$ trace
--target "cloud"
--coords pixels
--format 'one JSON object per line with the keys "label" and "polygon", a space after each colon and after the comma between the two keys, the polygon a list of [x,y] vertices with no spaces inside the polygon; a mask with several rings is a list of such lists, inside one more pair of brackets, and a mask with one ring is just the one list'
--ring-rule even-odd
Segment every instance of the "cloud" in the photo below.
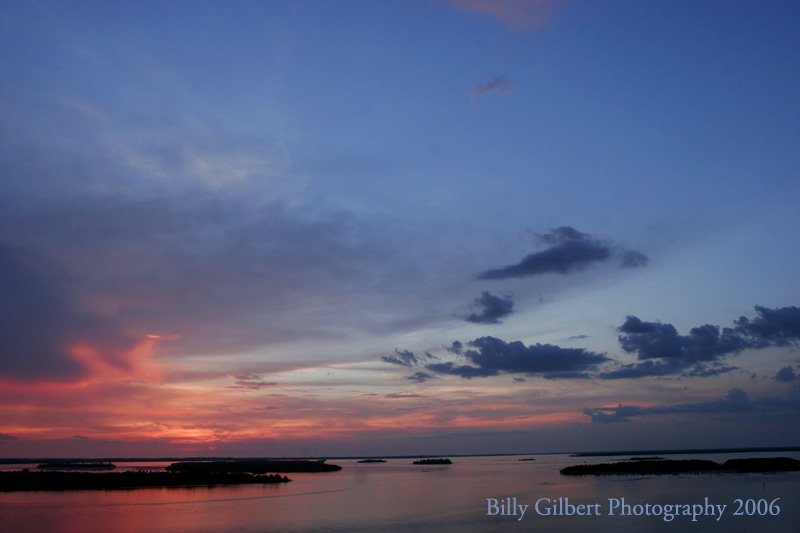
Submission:
{"label": "cloud", "polygon": [[765,343],[765,345],[781,346],[796,345],[800,342],[800,308],[794,306],[775,309],[770,309],[760,306],[755,306],[757,317],[752,320],[742,316],[735,322],[737,326],[736,330],[744,335],[748,336],[754,343]]}
{"label": "cloud", "polygon": [[412,375],[407,377],[407,379],[420,383],[424,382],[431,379],[439,379],[434,376],[430,374],[423,372],[417,372]]}
{"label": "cloud", "polygon": [[634,417],[640,417],[653,415],[695,413],[738,413],[755,409],[755,406],[746,393],[740,389],[735,388],[730,390],[725,397],[712,401],[680,404],[644,407],[633,405],[624,405],[620,404],[616,407],[590,408],[585,408],[581,411],[591,418],[592,422],[606,423],[627,421]]}
{"label": "cloud", "polygon": [[464,352],[464,356],[475,366],[457,364],[448,362],[426,365],[426,369],[436,373],[453,375],[468,378],[496,376],[502,372],[522,374],[530,376],[539,376],[552,379],[563,378],[581,378],[588,377],[587,372],[596,368],[596,366],[609,360],[605,354],[599,354],[584,349],[566,348],[548,344],[538,344],[526,346],[520,341],[506,342],[500,339],[486,336],[476,339],[468,343],[469,349]]}
{"label": "cloud", "polygon": [[135,340],[124,333],[119,325],[111,318],[94,313],[79,310],[65,288],[70,282],[69,275],[51,264],[41,256],[20,248],[0,244],[0,319],[0,376],[24,380],[46,380],[67,381],[81,378],[89,372],[87,357],[121,369],[131,369],[127,354],[136,344]]}
{"label": "cloud", "polygon": [[781,382],[789,382],[794,381],[800,378],[795,372],[791,366],[787,366],[780,369],[776,375],[774,379]]}
{"label": "cloud", "polygon": [[489,94],[494,93],[503,95],[508,94],[512,91],[513,85],[505,76],[499,75],[491,75],[485,82],[472,85],[470,96],[473,101]]}
{"label": "cloud", "polygon": [[[795,307],[772,309],[756,306],[757,317],[753,319],[742,317],[735,321],[736,328],[723,328],[708,324],[690,329],[689,335],[680,335],[672,324],[657,322],[645,322],[635,316],[628,316],[624,324],[618,330],[621,334],[618,338],[621,347],[625,352],[635,354],[640,363],[627,364],[598,376],[605,379],[632,378],[681,374],[692,377],[709,377],[736,370],[736,366],[722,366],[721,359],[737,354],[746,349],[759,349],[775,346],[796,345],[800,339],[800,310]],[[781,378],[775,377],[780,380],[789,376],[789,371],[782,370]]]}
{"label": "cloud", "polygon": [[251,390],[261,390],[274,387],[281,384],[277,382],[269,382],[263,381],[259,375],[255,374],[240,374],[228,376],[233,379],[236,384],[227,388],[233,388]]}
{"label": "cloud", "polygon": [[628,316],[625,323],[619,328],[620,333],[619,341],[623,350],[628,353],[635,353],[640,360],[659,358],[669,361],[677,361],[682,364],[691,364],[703,361],[711,361],[719,357],[740,351],[750,345],[745,339],[730,328],[724,328],[721,332],[719,327],[706,324],[699,327],[692,328],[687,336],[679,335],[673,325],[656,322],[644,322],[634,316]]}
{"label": "cloud", "polygon": [[545,234],[537,236],[537,241],[546,246],[544,250],[527,255],[519,263],[485,271],[477,276],[478,279],[487,280],[528,277],[552,273],[564,275],[584,270],[595,265],[617,259],[620,267],[625,268],[646,266],[648,258],[639,252],[622,249],[585,233],[580,232],[571,227],[565,226],[551,230]]}
{"label": "cloud", "polygon": [[646,266],[650,260],[645,255],[637,251],[627,250],[629,251],[624,251],[619,254],[620,268],[636,268]]}
{"label": "cloud", "polygon": [[386,356],[382,356],[381,360],[388,363],[408,367],[418,365],[420,361],[415,354],[407,350],[399,351],[401,350],[395,350],[396,355]]}
{"label": "cloud", "polygon": [[459,355],[462,353],[463,349],[463,345],[460,341],[456,340],[448,347],[445,349],[449,352]]}
{"label": "cloud", "polygon": [[520,30],[533,28],[539,26],[552,12],[555,2],[551,0],[447,0],[447,3],[457,10],[465,11],[479,16],[492,18],[513,29]]}
{"label": "cloud", "polygon": [[479,312],[474,312],[465,317],[465,321],[481,324],[497,324],[501,322],[500,320],[513,313],[514,303],[512,299],[496,296],[487,291],[483,291],[481,296],[475,299],[473,306],[481,308]]}

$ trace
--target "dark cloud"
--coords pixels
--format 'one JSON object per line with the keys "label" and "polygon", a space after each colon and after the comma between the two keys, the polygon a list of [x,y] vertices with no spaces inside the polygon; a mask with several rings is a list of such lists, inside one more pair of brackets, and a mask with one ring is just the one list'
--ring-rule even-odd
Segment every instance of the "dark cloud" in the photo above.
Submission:
{"label": "dark cloud", "polygon": [[739,370],[739,367],[733,366],[724,366],[721,364],[716,362],[710,365],[704,364],[698,364],[682,375],[689,377],[713,377],[736,370]]}
{"label": "dark cloud", "polygon": [[504,75],[492,75],[484,82],[473,85],[470,95],[473,100],[485,96],[491,93],[504,94],[508,94],[513,90],[513,85]]}
{"label": "dark cloud", "polygon": [[417,372],[412,375],[407,377],[407,379],[420,383],[424,382],[431,379],[439,379],[434,376],[430,374],[423,372]]}
{"label": "dark cloud", "polygon": [[584,349],[566,348],[548,344],[538,344],[526,346],[520,341],[507,342],[494,337],[481,337],[468,343],[470,348],[463,355],[475,366],[465,365],[458,366],[451,362],[427,365],[426,369],[437,373],[455,375],[467,378],[495,376],[502,372],[522,374],[530,376],[538,375],[547,378],[575,378],[588,377],[587,371],[594,370],[596,366],[609,360],[604,354],[598,354]]}
{"label": "dark cloud", "polygon": [[528,255],[516,264],[486,271],[478,275],[478,279],[486,280],[527,277],[551,273],[564,275],[583,270],[595,265],[617,259],[621,267],[638,267],[646,265],[648,258],[639,252],[622,249],[566,226],[554,229],[545,234],[537,236],[538,242],[548,247],[546,249]]}
{"label": "dark cloud", "polygon": [[579,334],[581,335],[576,335],[568,337],[567,340],[582,340],[586,339],[591,338],[591,336],[583,334]]}
{"label": "dark cloud", "polygon": [[780,369],[776,375],[774,379],[781,382],[789,382],[797,380],[800,376],[797,375],[794,370],[791,366],[787,366]]}
{"label": "dark cloud", "polygon": [[381,356],[381,361],[401,366],[409,367],[417,365],[421,362],[418,359],[415,354],[407,350],[399,351],[401,350],[395,350],[395,355],[385,356]]}
{"label": "dark cloud", "polygon": [[253,390],[261,390],[278,386],[281,383],[275,382],[267,382],[261,379],[260,375],[254,374],[239,374],[230,376],[229,377],[233,379],[235,384],[227,388],[231,388]]}
{"label": "dark cloud", "polygon": [[481,324],[496,324],[500,323],[502,319],[514,312],[514,303],[512,299],[493,295],[489,291],[484,291],[481,296],[475,299],[473,306],[480,309],[479,312],[474,312],[465,317],[465,321]]}
{"label": "dark cloud", "polygon": [[734,366],[723,366],[720,361],[728,356],[735,355],[746,349],[758,349],[774,346],[797,345],[800,340],[800,310],[796,307],[773,309],[756,306],[757,317],[753,319],[742,317],[735,321],[736,328],[722,328],[708,324],[690,329],[689,335],[680,335],[672,324],[657,322],[646,322],[634,316],[628,316],[624,324],[618,330],[621,334],[618,338],[621,347],[625,352],[635,354],[640,363],[623,365],[616,369],[598,375],[605,379],[631,378],[680,374],[691,377],[704,377],[715,376],[738,368]]}
{"label": "dark cloud", "polygon": [[592,422],[606,423],[627,421],[632,418],[653,415],[695,413],[738,413],[754,409],[755,405],[744,391],[735,388],[730,390],[725,397],[713,401],[661,406],[653,406],[645,407],[621,404],[616,407],[606,408],[585,408],[581,411],[591,418]]}
{"label": "dark cloud", "polygon": [[668,361],[678,361],[682,364],[691,364],[703,361],[711,361],[719,357],[737,352],[748,347],[749,343],[733,330],[727,327],[721,331],[719,327],[708,325],[692,328],[687,336],[679,335],[674,325],[657,322],[644,322],[634,316],[628,316],[625,323],[620,327],[619,343],[625,352],[637,354],[638,359],[643,360],[659,358]]}
{"label": "dark cloud", "polygon": [[382,398],[393,399],[401,399],[418,398],[422,398],[423,396],[418,394],[408,393],[390,393],[382,396]]}
{"label": "dark cloud", "polygon": [[448,352],[455,353],[453,354],[459,355],[462,353],[463,349],[463,345],[460,341],[456,340],[457,341],[454,341],[450,347],[446,348]]}
{"label": "dark cloud", "polygon": [[486,369],[475,367],[468,365],[461,365],[457,366],[454,362],[446,362],[442,363],[430,364],[426,366],[427,369],[437,373],[444,374],[454,375],[469,379],[477,377],[484,377],[495,376],[499,374],[499,371],[495,369]]}
{"label": "dark cloud", "polygon": [[135,346],[135,342],[121,331],[120,327],[113,319],[79,310],[65,288],[71,282],[68,274],[52,265],[43,257],[25,250],[0,244],[0,340],[0,376],[26,380],[73,380],[84,376],[88,369],[70,352],[80,346],[90,347],[103,362],[121,368],[130,368],[126,352]]}
{"label": "dark cloud", "polygon": [[745,317],[741,317],[735,321],[737,331],[749,337],[754,344],[761,342],[766,346],[770,345],[779,346],[798,345],[800,341],[800,308],[794,306],[775,309],[771,309],[760,306],[755,306],[755,310],[758,316],[752,320]]}

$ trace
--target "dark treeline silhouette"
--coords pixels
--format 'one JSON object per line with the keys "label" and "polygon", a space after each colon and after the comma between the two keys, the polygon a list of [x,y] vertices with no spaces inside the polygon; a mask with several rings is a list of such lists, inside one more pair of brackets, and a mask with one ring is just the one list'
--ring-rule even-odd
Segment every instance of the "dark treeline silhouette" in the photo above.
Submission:
{"label": "dark treeline silhouette", "polygon": [[749,447],[727,448],[700,448],[678,449],[661,449],[639,450],[609,451],[589,451],[573,453],[569,456],[573,457],[613,456],[628,455],[632,456],[639,455],[661,455],[665,454],[674,455],[728,453],[778,452],[791,452],[800,451],[800,447],[792,446],[788,447]]}
{"label": "dark treeline silhouette", "polygon": [[322,460],[315,461],[293,460],[234,460],[230,461],[180,462],[169,465],[165,469],[171,472],[204,472],[249,473],[257,474],[270,473],[297,473],[320,472],[329,472],[341,470],[340,466],[326,463]]}
{"label": "dark treeline silhouette", "polygon": [[446,465],[453,464],[451,460],[447,458],[425,458],[427,459],[416,460],[411,464],[418,465],[442,465],[442,464]]}
{"label": "dark treeline silhouette", "polygon": [[88,490],[107,489],[128,489],[153,487],[202,486],[244,484],[269,484],[291,482],[289,478],[278,475],[256,475],[240,473],[210,473],[206,472],[186,473],[160,472],[155,471],[133,472],[129,471],[115,473],[39,471],[30,471],[26,469],[21,471],[0,472],[0,491]]}
{"label": "dark treeline silhouette", "polygon": [[359,463],[383,463],[387,462],[386,460],[382,459],[363,459],[356,462]]}
{"label": "dark treeline silhouette", "polygon": [[684,473],[765,472],[792,471],[800,470],[800,460],[784,457],[776,457],[774,458],[758,458],[732,459],[721,464],[708,460],[647,460],[626,462],[574,465],[560,470],[561,475],[592,475],[615,474],[680,474]]}

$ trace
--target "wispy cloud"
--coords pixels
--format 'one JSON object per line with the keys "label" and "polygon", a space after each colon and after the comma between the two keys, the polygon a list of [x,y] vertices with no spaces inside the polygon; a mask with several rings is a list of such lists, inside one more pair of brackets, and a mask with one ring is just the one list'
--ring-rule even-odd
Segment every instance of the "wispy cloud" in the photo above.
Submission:
{"label": "wispy cloud", "polygon": [[504,75],[491,75],[485,82],[474,84],[470,91],[470,96],[473,101],[474,102],[487,95],[493,93],[504,95],[511,93],[514,86]]}
{"label": "wispy cloud", "polygon": [[281,384],[277,382],[270,382],[264,381],[258,374],[240,374],[228,376],[236,383],[232,386],[228,386],[228,388],[232,388],[250,390],[260,390],[277,387]]}
{"label": "wispy cloud", "polygon": [[754,401],[741,389],[735,388],[728,391],[726,396],[715,400],[709,401],[669,405],[641,406],[620,404],[616,407],[584,408],[582,412],[591,418],[592,422],[599,423],[625,422],[633,418],[674,414],[693,414],[740,413],[750,411],[800,411],[800,402],[795,398],[788,397],[784,398],[762,397]]}
{"label": "wispy cloud", "polygon": [[552,0],[445,0],[455,9],[471,13],[479,16],[491,18],[513,29],[520,30],[533,28],[540,25],[551,13],[556,3]]}

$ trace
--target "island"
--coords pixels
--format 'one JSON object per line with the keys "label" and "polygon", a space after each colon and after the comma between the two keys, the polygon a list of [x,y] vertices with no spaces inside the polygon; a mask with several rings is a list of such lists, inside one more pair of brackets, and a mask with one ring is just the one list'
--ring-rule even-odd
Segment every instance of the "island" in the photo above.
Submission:
{"label": "island", "polygon": [[447,458],[425,458],[427,459],[416,460],[411,464],[418,465],[448,465],[453,464],[451,460]]}
{"label": "island", "polygon": [[358,460],[357,463],[384,463],[388,461],[381,459],[364,459],[362,460]]}
{"label": "island", "polygon": [[162,487],[231,485],[248,484],[273,484],[291,482],[289,478],[275,474],[269,475],[256,475],[241,473],[181,473],[154,471],[96,472],[32,471],[26,469],[21,471],[0,472],[0,492],[23,491],[102,490],[115,489],[128,489]]}
{"label": "island", "polygon": [[560,470],[561,475],[597,475],[620,474],[652,475],[667,474],[708,473],[752,473],[794,471],[800,470],[800,461],[786,457],[774,457],[770,458],[753,458],[731,459],[722,464],[707,460],[645,460],[625,462],[573,465]]}
{"label": "island", "polygon": [[213,461],[179,462],[171,464],[164,469],[170,472],[191,472],[214,473],[248,473],[253,474],[276,473],[296,473],[329,472],[341,470],[341,466],[326,463],[325,460],[296,460],[249,459],[245,460]]}

